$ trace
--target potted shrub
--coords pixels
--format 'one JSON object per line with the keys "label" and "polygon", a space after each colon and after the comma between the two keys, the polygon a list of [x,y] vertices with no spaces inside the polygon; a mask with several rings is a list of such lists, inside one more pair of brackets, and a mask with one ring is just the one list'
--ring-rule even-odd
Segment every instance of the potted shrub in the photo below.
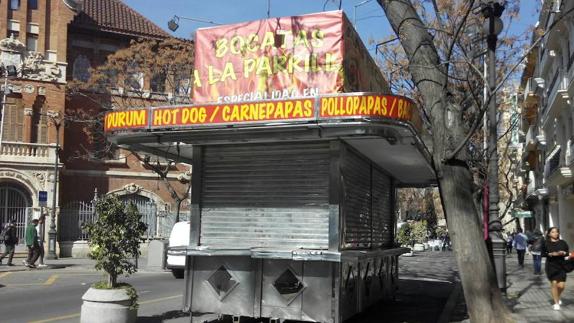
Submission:
{"label": "potted shrub", "polygon": [[146,230],[146,224],[140,221],[141,215],[133,203],[126,205],[115,196],[110,195],[96,201],[95,207],[97,216],[97,220],[84,226],[89,235],[90,257],[96,260],[95,268],[105,272],[107,277],[106,281],[96,283],[82,296],[83,304],[81,310],[81,323],[110,322],[116,323],[129,322],[135,322],[137,317],[137,295],[135,290],[131,285],[117,282],[119,275],[128,275],[136,272],[137,268],[130,260],[140,255],[139,246],[142,237]]}

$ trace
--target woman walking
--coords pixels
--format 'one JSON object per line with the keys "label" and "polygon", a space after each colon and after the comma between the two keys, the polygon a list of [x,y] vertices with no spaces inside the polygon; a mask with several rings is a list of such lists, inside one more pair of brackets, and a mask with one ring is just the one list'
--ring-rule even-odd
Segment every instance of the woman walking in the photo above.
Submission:
{"label": "woman walking", "polygon": [[565,241],[560,239],[560,230],[556,227],[552,227],[547,231],[546,239],[542,249],[542,256],[547,257],[546,266],[546,273],[551,285],[551,293],[554,301],[553,310],[560,310],[561,300],[560,302],[560,297],[565,288],[566,276],[566,262],[565,258],[568,254],[569,248]]}

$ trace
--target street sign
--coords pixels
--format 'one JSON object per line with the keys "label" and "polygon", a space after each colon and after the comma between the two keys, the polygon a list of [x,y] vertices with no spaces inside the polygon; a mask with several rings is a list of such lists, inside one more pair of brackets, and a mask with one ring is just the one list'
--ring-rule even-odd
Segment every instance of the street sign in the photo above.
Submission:
{"label": "street sign", "polygon": [[39,191],[39,197],[38,195],[39,201],[39,206],[44,207],[48,206],[47,205],[47,198],[48,194],[47,191]]}
{"label": "street sign", "polygon": [[514,210],[513,212],[513,216],[516,218],[531,218],[532,216],[532,212],[530,211],[522,211]]}

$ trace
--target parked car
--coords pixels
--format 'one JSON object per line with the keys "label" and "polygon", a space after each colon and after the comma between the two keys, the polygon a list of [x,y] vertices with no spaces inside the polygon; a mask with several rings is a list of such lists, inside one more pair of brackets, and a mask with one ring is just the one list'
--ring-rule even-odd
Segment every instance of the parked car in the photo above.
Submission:
{"label": "parked car", "polygon": [[186,250],[185,250],[189,243],[190,227],[190,221],[183,221],[175,224],[171,231],[167,253],[167,268],[171,270],[174,277],[179,279],[184,278],[185,261],[186,257],[185,256]]}

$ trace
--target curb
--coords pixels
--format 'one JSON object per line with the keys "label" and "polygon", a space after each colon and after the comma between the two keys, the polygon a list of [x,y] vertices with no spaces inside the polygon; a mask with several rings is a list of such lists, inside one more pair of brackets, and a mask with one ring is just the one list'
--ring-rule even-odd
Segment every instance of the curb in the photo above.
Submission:
{"label": "curb", "polygon": [[450,318],[456,305],[460,295],[462,292],[462,287],[460,283],[461,282],[455,282],[455,286],[454,286],[444,307],[437,321],[437,323],[448,323],[450,322]]}

